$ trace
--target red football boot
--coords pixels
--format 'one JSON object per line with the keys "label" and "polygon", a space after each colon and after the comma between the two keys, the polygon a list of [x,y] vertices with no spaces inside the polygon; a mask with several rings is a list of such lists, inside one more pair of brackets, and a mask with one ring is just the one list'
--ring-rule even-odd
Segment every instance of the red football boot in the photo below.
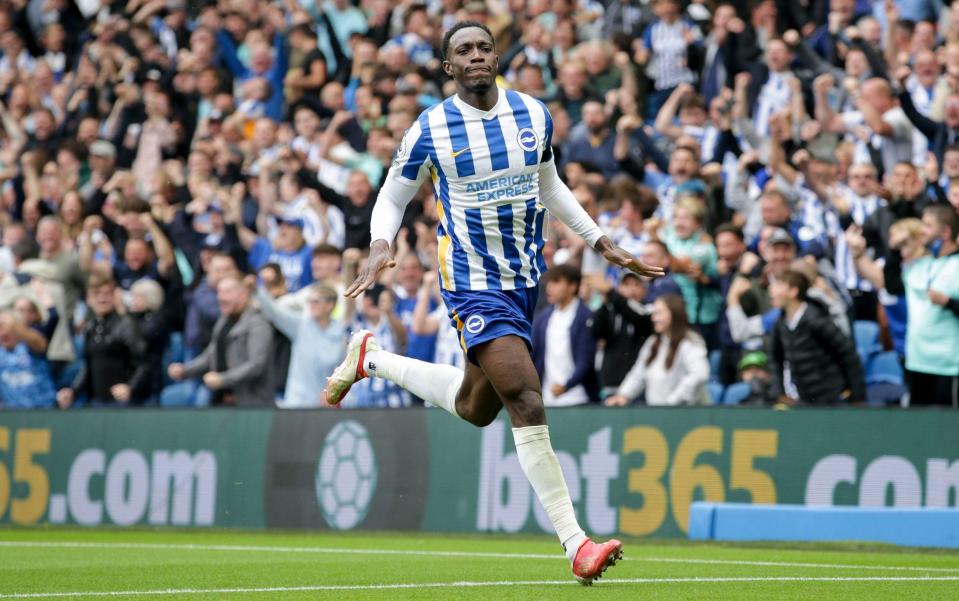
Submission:
{"label": "red football boot", "polygon": [[592,585],[593,581],[602,577],[602,574],[618,560],[623,558],[623,545],[619,540],[612,539],[604,543],[596,543],[587,538],[580,546],[576,553],[572,566],[572,571],[577,580],[582,584],[586,586]]}

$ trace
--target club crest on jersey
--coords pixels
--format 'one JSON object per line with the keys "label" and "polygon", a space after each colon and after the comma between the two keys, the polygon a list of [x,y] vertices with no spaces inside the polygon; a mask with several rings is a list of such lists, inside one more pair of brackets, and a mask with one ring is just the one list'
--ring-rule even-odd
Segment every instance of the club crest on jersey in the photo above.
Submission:
{"label": "club crest on jersey", "polygon": [[479,315],[473,315],[467,319],[465,327],[468,332],[472,334],[476,334],[483,330],[485,326],[485,321],[483,317]]}
{"label": "club crest on jersey", "polygon": [[392,163],[394,167],[398,167],[401,161],[405,157],[407,153],[407,147],[406,136],[405,132],[403,137],[402,137],[394,155]]}
{"label": "club crest on jersey", "polygon": [[533,129],[528,127],[520,130],[517,135],[517,142],[522,149],[529,152],[536,150],[538,145],[538,139]]}

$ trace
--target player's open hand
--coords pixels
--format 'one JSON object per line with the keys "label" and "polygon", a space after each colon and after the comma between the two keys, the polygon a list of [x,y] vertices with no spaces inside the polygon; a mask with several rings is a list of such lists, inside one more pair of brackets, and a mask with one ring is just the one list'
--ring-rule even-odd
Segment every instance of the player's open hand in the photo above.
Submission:
{"label": "player's open hand", "polygon": [[354,281],[345,292],[345,296],[352,298],[356,298],[364,291],[373,285],[377,280],[381,272],[387,268],[394,268],[396,264],[391,255],[389,244],[384,240],[377,240],[371,245],[369,258],[365,266]]}
{"label": "player's open hand", "polygon": [[629,270],[641,276],[655,278],[664,276],[665,272],[663,268],[646,265],[621,248],[613,244],[608,237],[604,236],[597,241],[595,248],[609,263]]}

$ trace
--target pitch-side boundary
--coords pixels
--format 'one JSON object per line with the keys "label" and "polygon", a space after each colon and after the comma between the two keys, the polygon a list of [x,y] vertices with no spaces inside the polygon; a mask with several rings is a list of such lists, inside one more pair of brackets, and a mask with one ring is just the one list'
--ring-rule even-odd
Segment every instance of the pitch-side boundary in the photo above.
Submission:
{"label": "pitch-side boundary", "polygon": [[[313,547],[239,545],[90,542],[72,541],[0,541],[0,548],[76,548],[156,550],[215,552],[285,553],[356,555],[373,555],[427,557],[452,557],[498,559],[568,560],[563,554],[477,552],[465,551],[442,551]],[[959,568],[911,566],[895,566],[766,561],[648,556],[633,554],[626,559],[646,562],[715,565],[734,565],[743,566],[888,571],[959,573]]]}
{"label": "pitch-side boundary", "polygon": [[[477,581],[351,585],[332,585],[232,588],[191,588],[117,591],[83,591],[20,593],[0,593],[0,599],[26,599],[88,597],[160,596],[173,595],[242,594],[302,592],[363,591],[385,590],[502,587],[531,586],[580,585],[575,580],[532,580],[528,581]],[[959,582],[959,576],[901,577],[838,577],[727,577],[650,578],[612,579],[604,580],[601,586],[605,587],[627,584],[764,583],[775,582],[787,583],[896,582]]]}

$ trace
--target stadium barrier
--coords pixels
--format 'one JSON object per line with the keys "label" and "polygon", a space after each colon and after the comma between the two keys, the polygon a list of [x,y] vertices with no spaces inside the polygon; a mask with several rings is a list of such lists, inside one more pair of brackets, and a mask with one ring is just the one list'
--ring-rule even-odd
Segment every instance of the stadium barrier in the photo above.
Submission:
{"label": "stadium barrier", "polygon": [[[506,416],[481,431],[436,409],[279,411],[271,410],[90,410],[76,411],[0,411],[0,523],[236,527],[240,528],[377,529],[476,532],[552,532],[549,522],[518,465]],[[549,410],[551,436],[582,526],[595,535],[686,536],[692,501],[774,504],[921,507],[956,507],[959,479],[959,413],[946,411],[795,410],[688,408],[589,408]]]}
{"label": "stadium barrier", "polygon": [[863,507],[833,507],[786,505],[764,505],[694,502],[690,510],[689,538],[695,540],[740,541],[851,541],[877,542],[913,546],[959,548],[959,512],[951,508]]}

